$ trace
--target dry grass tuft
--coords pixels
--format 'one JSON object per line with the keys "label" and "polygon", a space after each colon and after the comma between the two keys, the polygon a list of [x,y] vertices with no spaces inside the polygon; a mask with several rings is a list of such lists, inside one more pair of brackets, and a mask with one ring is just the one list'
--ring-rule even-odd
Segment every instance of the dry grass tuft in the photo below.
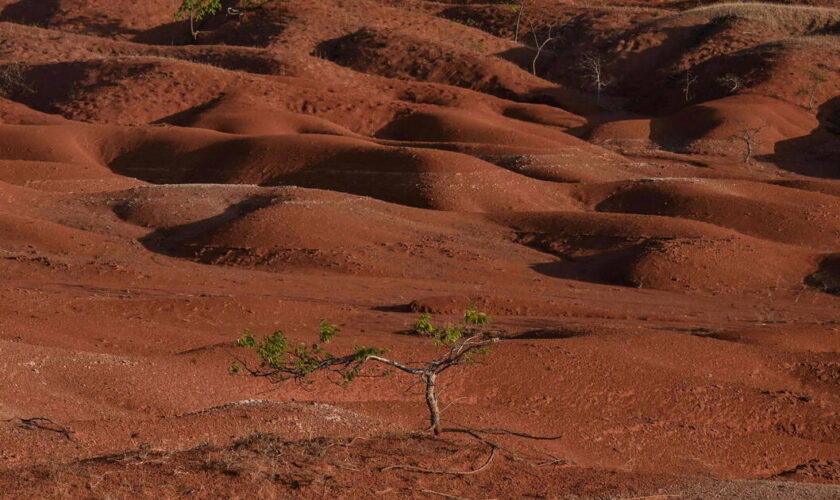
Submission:
{"label": "dry grass tuft", "polygon": [[840,22],[840,9],[835,8],[755,2],[729,2],[703,6],[687,10],[673,16],[680,17],[688,15],[702,15],[713,19],[731,17],[762,23],[778,28],[803,32],[817,32],[828,28]]}

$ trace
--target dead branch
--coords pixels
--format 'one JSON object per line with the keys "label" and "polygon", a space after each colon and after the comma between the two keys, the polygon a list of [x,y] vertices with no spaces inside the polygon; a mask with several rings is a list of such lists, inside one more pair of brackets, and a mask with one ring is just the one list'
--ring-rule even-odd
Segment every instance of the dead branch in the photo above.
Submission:
{"label": "dead branch", "polygon": [[547,24],[545,36],[541,41],[538,35],[538,30],[533,23],[528,23],[534,40],[536,52],[532,60],[532,72],[536,77],[537,73],[537,62],[545,47],[550,43],[561,38],[552,32],[555,27],[555,23]]}
{"label": "dead branch", "polygon": [[743,82],[740,77],[732,73],[727,73],[717,79],[717,82],[724,87],[731,94],[735,93],[743,87]]}
{"label": "dead branch", "polygon": [[8,421],[19,420],[20,424],[19,427],[29,430],[37,429],[62,434],[67,439],[71,441],[76,441],[74,434],[76,433],[67,427],[57,423],[49,418],[36,417],[34,418],[22,419],[24,418],[5,420]]}
{"label": "dead branch", "polygon": [[534,440],[557,440],[562,439],[563,436],[538,436],[520,432],[499,428],[492,428],[488,429],[470,429],[474,432],[497,435],[509,435]]}
{"label": "dead branch", "polygon": [[693,74],[690,68],[685,71],[683,83],[683,90],[684,98],[686,103],[690,102],[694,97],[693,88],[698,79],[696,75]]}
{"label": "dead branch", "polygon": [[486,461],[479,467],[475,469],[467,471],[452,471],[428,469],[407,465],[395,465],[382,468],[378,471],[383,472],[390,470],[405,470],[410,472],[414,472],[430,474],[453,475],[470,475],[479,473],[489,467],[495,457],[497,451],[497,447],[491,447],[491,451]]}
{"label": "dead branch", "polygon": [[520,26],[522,17],[525,9],[526,0],[521,0],[518,5],[514,7],[516,10],[517,15],[515,25],[514,33],[514,37],[513,41],[518,42]]}
{"label": "dead branch", "polygon": [[417,491],[424,493],[443,497],[455,500],[468,500],[464,497],[461,497],[431,490],[427,489],[413,489]]}

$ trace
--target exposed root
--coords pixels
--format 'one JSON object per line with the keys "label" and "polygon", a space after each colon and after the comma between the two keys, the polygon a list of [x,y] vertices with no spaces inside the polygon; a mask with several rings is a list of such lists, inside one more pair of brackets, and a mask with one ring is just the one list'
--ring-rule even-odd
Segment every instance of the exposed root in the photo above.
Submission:
{"label": "exposed root", "polygon": [[70,441],[77,441],[74,435],[74,431],[67,427],[57,423],[48,418],[38,417],[25,419],[21,418],[19,419],[11,419],[6,421],[20,420],[19,427],[29,430],[43,430],[58,433],[62,435]]}
{"label": "exposed root", "polygon": [[404,470],[414,472],[430,474],[453,475],[469,475],[476,474],[484,470],[490,466],[497,452],[498,448],[493,446],[487,460],[478,468],[468,471],[452,471],[429,469],[406,465],[397,465],[385,467],[380,469],[380,472],[391,470]]}

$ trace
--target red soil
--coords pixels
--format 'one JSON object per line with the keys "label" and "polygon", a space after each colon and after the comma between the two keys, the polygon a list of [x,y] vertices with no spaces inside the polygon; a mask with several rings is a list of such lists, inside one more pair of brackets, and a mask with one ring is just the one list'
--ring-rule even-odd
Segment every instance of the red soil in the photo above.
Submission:
{"label": "red soil", "polygon": [[[706,11],[690,9],[703,2],[613,0],[597,7],[545,0],[528,5],[518,41],[512,41],[515,13],[503,3],[403,0],[273,1],[240,17],[211,16],[195,44],[172,16],[177,1],[0,0],[0,485],[3,498],[333,497],[338,498],[840,498],[840,50],[836,1],[807,2],[823,9]],[[485,362],[442,377],[445,417],[475,427],[500,427],[562,439],[532,442],[508,437],[491,466],[476,475],[423,474],[387,467],[397,465],[464,471],[482,464],[488,451],[475,440],[456,435],[434,438],[423,433],[425,410],[409,379],[362,379],[345,388],[317,379],[314,386],[282,385],[227,374],[239,332],[284,330],[294,341],[313,341],[320,317],[342,325],[335,351],[358,345],[383,346],[400,360],[427,359],[437,351],[428,339],[406,333],[421,312],[452,322],[473,303],[507,336]],[[597,51],[613,81],[599,101],[579,67],[582,53]],[[533,32],[557,19],[563,38],[548,46],[532,75]],[[757,129],[749,163],[737,134]],[[699,79],[687,99],[683,86],[686,68]],[[720,77],[736,75],[740,88],[729,89]]]}

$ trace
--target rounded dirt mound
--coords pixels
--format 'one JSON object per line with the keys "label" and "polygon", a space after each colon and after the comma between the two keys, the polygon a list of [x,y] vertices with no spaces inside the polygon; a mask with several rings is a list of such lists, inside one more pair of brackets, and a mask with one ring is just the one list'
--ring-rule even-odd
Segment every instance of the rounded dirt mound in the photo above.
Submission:
{"label": "rounded dirt mound", "polygon": [[510,227],[517,232],[517,242],[557,257],[555,260],[535,265],[534,269],[548,276],[607,284],[666,290],[698,290],[718,292],[731,292],[737,290],[759,290],[775,288],[795,289],[813,268],[814,251],[765,241],[705,223],[679,219],[632,215],[577,213],[493,215],[493,219]]}
{"label": "rounded dirt mound", "polygon": [[386,201],[413,206],[448,210],[481,211],[504,209],[527,210],[542,207],[570,207],[574,204],[560,187],[519,175],[469,156],[445,151],[382,146],[360,139],[328,135],[236,136],[186,129],[148,129],[123,137],[123,143],[108,162],[115,172],[155,183],[218,183],[272,185],[288,184],[321,189],[329,189],[378,198]]}
{"label": "rounded dirt mound", "polygon": [[[513,247],[499,240],[499,228],[476,220],[470,227],[470,235],[462,234],[459,217],[392,205],[370,199],[329,192],[294,188],[262,189],[244,187],[232,190],[222,186],[193,188],[187,186],[176,189],[158,188],[136,192],[140,197],[117,208],[117,212],[125,220],[146,226],[158,225],[161,229],[143,239],[147,245],[173,254],[207,263],[264,268],[279,271],[314,269],[347,274],[381,275],[433,279],[468,275],[483,266],[496,266]],[[205,191],[210,195],[203,204],[186,203],[184,196],[191,191]],[[193,215],[203,213],[203,219],[189,220],[180,213]],[[164,219],[154,216],[163,210],[172,214]]]}
{"label": "rounded dirt mound", "polygon": [[[598,211],[658,215],[697,220],[733,229],[747,235],[779,242],[826,250],[836,250],[839,244],[836,235],[840,228],[840,199],[834,196],[756,182],[701,179],[684,179],[674,180],[662,179],[638,181],[613,186],[610,193],[595,204]],[[821,222],[816,226],[812,223],[817,217]]]}

